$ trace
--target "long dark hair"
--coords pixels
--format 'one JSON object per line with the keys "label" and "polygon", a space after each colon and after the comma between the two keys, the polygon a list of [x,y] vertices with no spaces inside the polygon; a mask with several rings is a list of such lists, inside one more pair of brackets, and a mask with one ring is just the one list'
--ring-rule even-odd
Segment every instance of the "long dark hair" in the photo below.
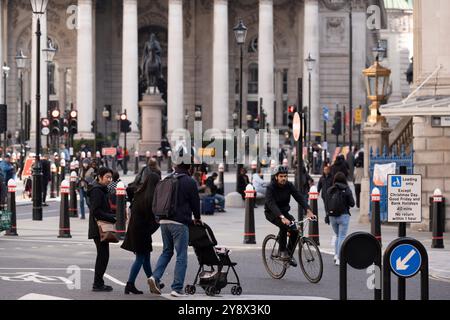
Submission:
{"label": "long dark hair", "polygon": [[338,172],[334,177],[333,184],[339,183],[343,184],[348,185],[346,177],[342,172]]}

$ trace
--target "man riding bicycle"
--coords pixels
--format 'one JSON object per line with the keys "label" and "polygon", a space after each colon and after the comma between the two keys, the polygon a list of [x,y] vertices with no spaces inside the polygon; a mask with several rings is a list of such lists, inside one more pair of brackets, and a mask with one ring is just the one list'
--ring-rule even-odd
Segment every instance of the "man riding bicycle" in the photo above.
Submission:
{"label": "man riding bicycle", "polygon": [[[307,217],[314,219],[315,217],[305,198],[295,187],[292,183],[288,181],[288,168],[284,166],[278,166],[275,170],[273,174],[272,180],[266,191],[265,212],[266,219],[273,224],[279,227],[279,245],[280,257],[286,260],[290,259],[290,265],[296,267],[297,263],[293,257],[291,259],[289,253],[293,253],[295,244],[299,235],[299,231],[295,228],[290,227],[295,219],[290,213],[289,215],[291,194],[297,202],[307,213]],[[287,236],[288,231],[290,235],[288,248],[286,248]]]}

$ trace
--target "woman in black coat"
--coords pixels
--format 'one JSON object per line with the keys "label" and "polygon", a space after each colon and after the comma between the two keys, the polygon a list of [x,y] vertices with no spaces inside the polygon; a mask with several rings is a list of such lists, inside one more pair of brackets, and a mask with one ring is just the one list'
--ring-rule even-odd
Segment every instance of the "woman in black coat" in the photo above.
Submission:
{"label": "woman in black coat", "polygon": [[150,254],[152,251],[152,234],[157,230],[159,226],[152,211],[153,196],[157,185],[161,178],[161,174],[155,164],[148,173],[142,186],[136,192],[134,196],[131,208],[131,214],[125,239],[121,247],[126,250],[135,253],[136,257],[130,271],[129,278],[125,290],[125,294],[133,293],[134,294],[143,294],[143,292],[136,289],[135,285],[135,281],[142,266],[148,279],[152,276],[152,271],[150,261]]}

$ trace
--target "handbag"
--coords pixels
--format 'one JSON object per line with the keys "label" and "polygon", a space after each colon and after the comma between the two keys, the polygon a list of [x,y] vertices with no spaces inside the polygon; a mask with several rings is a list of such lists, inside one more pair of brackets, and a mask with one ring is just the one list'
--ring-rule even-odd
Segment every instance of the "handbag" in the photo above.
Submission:
{"label": "handbag", "polygon": [[117,237],[115,228],[113,223],[98,220],[97,223],[99,229],[100,239],[101,242],[114,243],[118,243],[119,241],[118,237]]}

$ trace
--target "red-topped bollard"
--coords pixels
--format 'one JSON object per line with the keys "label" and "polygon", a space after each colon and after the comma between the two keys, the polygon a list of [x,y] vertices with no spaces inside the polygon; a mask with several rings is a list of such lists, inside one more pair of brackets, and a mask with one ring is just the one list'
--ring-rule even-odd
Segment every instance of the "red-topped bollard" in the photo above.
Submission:
{"label": "red-topped bollard", "polygon": [[381,244],[382,242],[381,229],[380,210],[380,206],[381,196],[380,191],[377,187],[372,190],[371,199],[371,210],[372,214],[371,221],[371,233]]}
{"label": "red-topped bollard", "polygon": [[310,207],[311,207],[314,214],[315,216],[316,214],[317,219],[309,222],[309,224],[308,237],[312,239],[318,246],[320,245],[319,232],[318,202],[319,194],[318,190],[316,186],[312,186],[310,189],[309,194]]}
{"label": "red-topped bollard", "polygon": [[61,197],[60,206],[60,215],[59,230],[59,234],[58,238],[72,238],[70,231],[70,219],[68,210],[69,198],[70,189],[70,185],[69,181],[65,180],[61,183],[61,188],[60,193]]}
{"label": "red-topped bollard", "polygon": [[77,175],[75,171],[72,171],[70,177],[70,197],[69,210],[69,214],[71,218],[75,218],[78,217],[77,202],[77,191],[76,193],[77,187],[77,183],[78,179]]}
{"label": "red-topped bollard", "polygon": [[11,213],[11,227],[10,229],[6,231],[5,235],[8,236],[18,236],[17,231],[17,225],[16,204],[16,189],[17,185],[15,181],[16,180],[10,179],[8,182],[8,194],[7,205],[8,209]]}
{"label": "red-topped bollard", "polygon": [[245,221],[244,240],[244,244],[256,244],[255,222],[254,215],[254,208],[256,192],[253,186],[250,184],[246,186],[245,195]]}
{"label": "red-topped bollard", "polygon": [[116,231],[117,237],[121,240],[125,239],[126,227],[126,202],[125,198],[126,194],[126,190],[125,186],[123,182],[119,182],[117,185],[116,190]]}
{"label": "red-topped bollard", "polygon": [[57,168],[55,164],[53,164],[55,163],[51,164],[51,186],[50,199],[51,197],[53,199],[57,197]]}
{"label": "red-topped bollard", "polygon": [[444,237],[443,235],[445,227],[445,210],[444,199],[442,193],[440,189],[436,189],[434,192],[433,199],[432,235],[432,248],[436,248],[443,249],[444,247]]}

